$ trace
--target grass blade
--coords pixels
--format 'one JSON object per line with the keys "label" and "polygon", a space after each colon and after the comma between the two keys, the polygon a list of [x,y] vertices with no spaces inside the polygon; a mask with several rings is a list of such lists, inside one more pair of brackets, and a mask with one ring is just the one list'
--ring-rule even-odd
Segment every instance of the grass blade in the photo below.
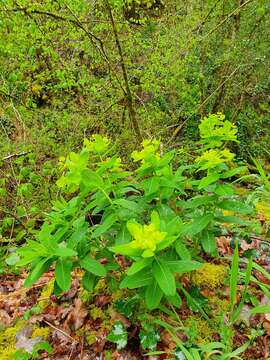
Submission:
{"label": "grass blade", "polygon": [[238,243],[236,240],[235,244],[236,243],[235,249],[232,261],[231,275],[230,278],[230,308],[231,312],[232,312],[237,300],[237,290],[238,274],[239,256],[238,247]]}

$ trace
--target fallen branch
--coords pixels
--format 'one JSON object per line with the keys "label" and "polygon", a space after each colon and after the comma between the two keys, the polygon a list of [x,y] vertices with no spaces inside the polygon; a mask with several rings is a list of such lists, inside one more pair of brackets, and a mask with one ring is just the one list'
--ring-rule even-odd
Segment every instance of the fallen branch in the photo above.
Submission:
{"label": "fallen branch", "polygon": [[46,323],[49,326],[53,328],[55,330],[61,333],[65,336],[71,340],[72,340],[73,343],[78,343],[78,341],[72,337],[67,333],[61,329],[58,328],[49,322],[45,320],[43,320],[45,324]]}
{"label": "fallen branch", "polygon": [[1,161],[5,161],[10,159],[14,157],[18,157],[23,156],[27,154],[32,152],[32,150],[28,150],[30,151],[25,151],[20,153],[10,154],[1,159]]}

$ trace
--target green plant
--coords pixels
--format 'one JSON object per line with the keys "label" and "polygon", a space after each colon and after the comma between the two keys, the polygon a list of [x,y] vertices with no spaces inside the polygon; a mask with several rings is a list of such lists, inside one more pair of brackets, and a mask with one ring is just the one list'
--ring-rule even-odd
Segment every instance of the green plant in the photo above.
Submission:
{"label": "green plant", "polygon": [[[206,344],[200,345],[187,347],[177,336],[177,332],[178,328],[176,328],[165,322],[160,320],[156,320],[156,323],[163,327],[170,335],[176,345],[176,349],[171,355],[175,358],[180,360],[184,359],[189,360],[216,359],[226,360],[227,359],[236,359],[234,358],[242,359],[238,356],[242,353],[247,349],[250,343],[249,341],[245,343],[241,346],[232,351],[228,350],[227,346],[221,342],[211,342]],[[166,353],[157,351],[148,353],[147,355],[160,355]]]}
{"label": "green plant", "polygon": [[[223,158],[217,163],[208,162],[208,156],[200,155],[193,166],[187,168],[196,176],[197,171],[207,174],[199,180],[185,177],[186,166],[173,167],[174,151],[165,152],[162,156],[159,151],[160,142],[156,140],[144,140],[140,151],[134,151],[131,155],[135,164],[140,163],[134,173],[125,171],[120,158],[114,155],[110,156],[110,141],[105,137],[95,135],[89,140],[85,139],[81,153],[71,153],[61,165],[66,172],[56,183],[65,192],[73,195],[69,201],[62,199],[54,202],[53,211],[49,213],[35,241],[30,239],[25,246],[17,251],[21,258],[17,265],[24,266],[31,263],[32,269],[25,283],[26,287],[31,285],[55,263],[56,291],[68,291],[71,283],[71,271],[78,266],[84,270],[83,284],[89,291],[93,288],[97,277],[104,277],[117,269],[123,272],[119,288],[138,289],[150,310],[158,307],[163,298],[173,304],[179,304],[179,296],[175,280],[176,274],[181,274],[195,270],[202,266],[196,253],[192,255],[187,245],[191,240],[199,252],[200,246],[207,252],[213,255],[216,251],[215,236],[223,223],[239,222],[238,218],[231,216],[224,216],[223,212],[228,210],[245,214],[251,209],[242,202],[236,200],[232,186],[219,182],[240,172],[241,168],[231,168]],[[201,121],[201,130],[209,120],[213,122],[216,134],[213,141],[202,129],[202,140],[206,149],[210,146],[218,146],[217,151],[230,151],[225,149],[221,150],[224,141],[231,140],[236,141],[235,130],[229,122],[223,123],[222,115],[212,116]],[[127,256],[133,262],[128,269],[120,269],[114,257],[113,253]],[[102,265],[99,260],[106,257],[106,264]],[[191,197],[187,199],[188,193],[192,190]],[[193,192],[202,194],[193,196]]]}
{"label": "green plant", "polygon": [[111,331],[107,337],[107,339],[111,342],[115,343],[117,347],[117,350],[121,350],[121,349],[125,348],[125,347],[127,343],[127,339],[128,335],[126,330],[124,326],[121,322],[122,321],[116,321]]}
{"label": "green plant", "polygon": [[16,360],[27,360],[38,359],[40,355],[39,352],[40,351],[45,351],[49,354],[51,354],[53,353],[53,349],[48,342],[44,341],[42,341],[34,345],[32,353],[29,353],[25,351],[20,349],[15,352],[13,356],[13,359]]}

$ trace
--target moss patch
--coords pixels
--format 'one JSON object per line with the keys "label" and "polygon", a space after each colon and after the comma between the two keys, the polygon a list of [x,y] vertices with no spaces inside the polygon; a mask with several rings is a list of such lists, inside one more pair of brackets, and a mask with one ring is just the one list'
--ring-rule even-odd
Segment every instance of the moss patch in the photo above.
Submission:
{"label": "moss patch", "polygon": [[15,346],[16,339],[16,335],[20,329],[21,330],[25,325],[25,321],[18,321],[13,327],[9,327],[1,331],[0,332],[0,359],[3,360],[12,360],[13,356],[16,351]]}
{"label": "moss patch", "polygon": [[205,263],[201,268],[193,272],[192,277],[192,283],[200,287],[205,287],[210,289],[214,289],[223,285],[224,284],[224,280],[226,276],[228,271],[228,267],[224,265],[218,265],[209,263]]}
{"label": "moss patch", "polygon": [[207,321],[198,316],[194,315],[195,316],[190,316],[187,320],[183,321],[186,329],[186,334],[188,338],[191,343],[202,344],[206,344],[212,341],[213,341],[213,334],[215,333],[215,329],[212,328]]}

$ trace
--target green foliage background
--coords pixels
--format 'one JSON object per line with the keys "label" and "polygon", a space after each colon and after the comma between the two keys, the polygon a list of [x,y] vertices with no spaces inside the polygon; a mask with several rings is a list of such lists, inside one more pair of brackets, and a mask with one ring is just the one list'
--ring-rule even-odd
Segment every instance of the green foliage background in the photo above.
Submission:
{"label": "green foliage background", "polygon": [[[248,142],[250,151],[256,156],[269,142],[267,123],[269,112],[269,19],[270,3],[266,0],[245,1],[240,0],[218,1],[214,0],[200,1],[189,0],[184,2],[172,0],[162,1],[110,1],[118,30],[140,127],[145,138],[151,134],[168,139],[174,134],[173,140],[188,143],[197,136],[197,124],[202,114],[222,112],[240,128],[241,145],[238,149],[239,156],[245,156]],[[1,122],[10,136],[25,136],[35,145],[47,145],[49,153],[58,154],[59,144],[65,143],[65,151],[81,140],[82,133],[105,132],[116,138],[120,136],[127,141],[133,137],[122,91],[121,65],[106,6],[106,1],[87,2],[76,0],[68,1],[1,0],[0,36],[1,92],[2,105]],[[20,114],[21,124],[10,104],[11,100]],[[2,131],[2,142],[6,144],[6,133]],[[174,132],[180,125],[181,131]]]}
{"label": "green foliage background", "polygon": [[[58,191],[55,182],[62,174],[56,165],[59,157],[80,149],[83,137],[89,138],[93,133],[107,134],[114,142],[115,148],[126,162],[138,140],[130,121],[122,63],[124,62],[136,117],[143,138],[160,138],[164,148],[177,148],[182,160],[194,160],[194,141],[198,140],[198,125],[201,118],[208,113],[224,112],[226,118],[237,125],[239,142],[232,146],[239,160],[249,159],[250,154],[256,157],[269,158],[269,96],[270,92],[269,65],[270,5],[267,0],[248,0],[166,1],[150,0],[146,1],[118,0],[105,1],[59,0],[0,0],[0,154],[1,176],[0,191],[1,231],[3,236],[19,241],[38,224],[42,217],[40,210],[47,210],[51,207],[50,202]],[[109,9],[111,9],[122,51],[121,58],[113,30]]]}

